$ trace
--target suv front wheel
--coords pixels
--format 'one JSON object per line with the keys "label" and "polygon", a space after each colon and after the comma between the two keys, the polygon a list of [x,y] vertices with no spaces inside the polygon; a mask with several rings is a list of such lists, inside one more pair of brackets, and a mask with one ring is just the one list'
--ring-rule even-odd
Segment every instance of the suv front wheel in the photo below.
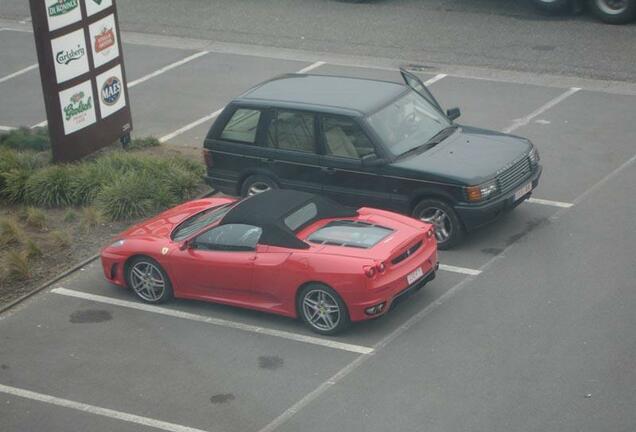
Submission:
{"label": "suv front wheel", "polygon": [[451,248],[460,243],[464,235],[464,229],[462,224],[454,209],[444,201],[430,198],[421,200],[414,208],[412,215],[415,218],[430,224],[434,225],[438,248],[443,250]]}
{"label": "suv front wheel", "polygon": [[590,0],[590,6],[594,14],[601,20],[610,24],[624,24],[636,18],[636,0]]}

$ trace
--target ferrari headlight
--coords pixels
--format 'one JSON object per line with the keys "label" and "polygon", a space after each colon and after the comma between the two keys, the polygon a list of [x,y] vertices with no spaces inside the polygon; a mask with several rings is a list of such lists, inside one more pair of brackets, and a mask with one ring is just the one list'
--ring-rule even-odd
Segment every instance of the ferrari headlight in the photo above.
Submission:
{"label": "ferrari headlight", "polygon": [[498,188],[497,183],[495,179],[493,179],[480,185],[467,187],[466,190],[466,194],[468,201],[475,202],[481,201],[485,200],[494,195],[498,192]]}
{"label": "ferrari headlight", "polygon": [[111,248],[115,248],[123,246],[125,242],[125,240],[121,239],[116,241],[109,246]]}

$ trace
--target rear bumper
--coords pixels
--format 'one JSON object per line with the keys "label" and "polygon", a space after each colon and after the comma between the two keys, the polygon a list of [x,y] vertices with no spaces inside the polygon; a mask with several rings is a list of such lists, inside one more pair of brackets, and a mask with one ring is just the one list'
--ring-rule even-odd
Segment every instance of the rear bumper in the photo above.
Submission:
{"label": "rear bumper", "polygon": [[[543,168],[539,165],[530,178],[527,179],[516,188],[500,197],[486,203],[478,205],[465,205],[461,204],[454,207],[460,219],[464,225],[467,231],[471,231],[496,220],[500,216],[513,209],[527,199],[538,185]],[[518,200],[514,200],[515,192],[522,186],[529,182],[532,182],[532,190]]]}

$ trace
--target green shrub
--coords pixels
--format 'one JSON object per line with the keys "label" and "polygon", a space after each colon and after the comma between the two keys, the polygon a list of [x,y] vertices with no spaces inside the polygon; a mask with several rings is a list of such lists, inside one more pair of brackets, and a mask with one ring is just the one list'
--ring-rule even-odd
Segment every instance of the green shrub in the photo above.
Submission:
{"label": "green shrub", "polygon": [[70,235],[65,231],[59,230],[53,230],[49,235],[49,239],[53,247],[60,249],[64,249],[69,247],[71,243]]}
{"label": "green shrub", "polygon": [[80,227],[84,232],[90,231],[90,229],[94,228],[101,222],[102,218],[101,213],[94,207],[86,207],[82,209]]}
{"label": "green shrub", "polygon": [[158,139],[154,137],[149,136],[147,137],[133,138],[128,147],[128,150],[139,150],[147,148],[160,146],[160,143]]}
{"label": "green shrub", "polygon": [[40,151],[48,150],[50,147],[50,141],[48,131],[46,128],[29,129],[30,128],[22,128],[13,130],[1,136],[0,137],[0,146],[3,147],[21,151],[25,150]]}
{"label": "green shrub", "polygon": [[47,164],[48,155],[43,153],[23,152],[0,147],[0,200],[12,203],[16,203],[23,202],[26,182],[33,172]]}
{"label": "green shrub", "polygon": [[26,202],[33,205],[50,208],[67,206],[73,202],[70,184],[77,167],[69,165],[51,165],[35,172],[29,177],[26,183],[26,189],[25,194]]}
{"label": "green shrub", "polygon": [[20,281],[29,279],[31,276],[29,259],[26,252],[12,250],[7,253],[5,264],[6,268],[6,274],[9,280]]}
{"label": "green shrub", "polygon": [[27,207],[25,214],[25,221],[27,225],[33,228],[37,229],[42,230],[46,228],[47,222],[46,214],[40,209],[32,207]]}
{"label": "green shrub", "polygon": [[29,260],[38,259],[42,257],[43,253],[41,249],[36,242],[30,239],[26,243],[24,252]]}
{"label": "green shrub", "polygon": [[64,222],[68,223],[72,223],[76,221],[77,221],[78,217],[76,212],[72,209],[67,209],[63,217]]}
{"label": "green shrub", "polygon": [[21,244],[25,237],[25,233],[16,220],[12,218],[2,218],[0,221],[0,246],[9,246]]}

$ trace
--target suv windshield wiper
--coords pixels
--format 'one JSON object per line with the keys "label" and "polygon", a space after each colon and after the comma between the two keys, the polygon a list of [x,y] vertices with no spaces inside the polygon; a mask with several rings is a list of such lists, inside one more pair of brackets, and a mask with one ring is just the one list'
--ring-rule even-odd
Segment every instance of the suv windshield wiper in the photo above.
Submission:
{"label": "suv windshield wiper", "polygon": [[427,149],[431,148],[441,142],[453,133],[453,132],[459,127],[455,125],[451,125],[441,130],[427,141],[428,142],[424,144],[427,146]]}

